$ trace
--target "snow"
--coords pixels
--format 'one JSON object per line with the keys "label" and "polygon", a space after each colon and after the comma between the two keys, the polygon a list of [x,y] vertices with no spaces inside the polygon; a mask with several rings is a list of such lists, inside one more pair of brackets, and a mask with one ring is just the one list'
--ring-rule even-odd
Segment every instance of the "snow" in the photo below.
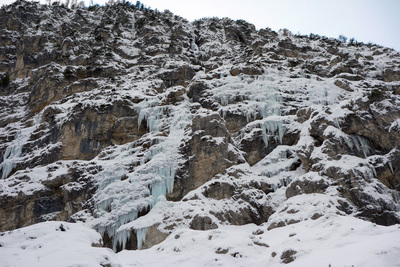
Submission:
{"label": "snow", "polygon": [[397,120],[393,121],[389,129],[389,133],[391,131],[398,131],[399,133],[400,129],[400,119],[395,119]]}
{"label": "snow", "polygon": [[[201,231],[186,229],[177,230],[173,233],[162,243],[146,250],[136,251],[123,251],[117,254],[122,263],[128,266],[261,266],[330,266],[385,266],[390,267],[399,266],[397,260],[400,256],[400,230],[398,226],[384,227],[350,217],[333,215],[329,217],[322,217],[316,220],[305,221],[285,227],[273,229],[268,231],[264,225],[258,226],[252,224],[243,226],[222,226],[215,230]],[[280,257],[287,248],[297,251],[294,262],[284,265]],[[274,251],[276,256],[271,256]]]}
{"label": "snow", "polygon": [[99,247],[93,247],[92,244],[100,246],[101,236],[93,230],[82,224],[51,221],[33,225],[8,232],[4,232],[0,234],[0,266],[4,267],[9,266],[43,267],[64,266],[103,266],[107,264],[111,264],[116,267],[121,266],[117,257],[110,249]]}
{"label": "snow", "polygon": [[[80,223],[52,222],[41,223],[0,234],[0,266],[42,266],[103,266],[108,263],[112,266],[248,266],[350,266],[370,267],[379,266],[392,267],[399,266],[398,260],[400,256],[400,228],[396,225],[388,227],[381,226],[349,216],[340,216],[334,214],[314,220],[307,220],[284,227],[268,230],[267,225],[221,226],[217,229],[205,231],[199,231],[187,229],[177,229],[162,243],[149,249],[133,251],[124,250],[118,253],[113,253],[110,249],[91,246],[100,242],[101,238],[95,231]],[[288,249],[296,251],[295,260],[287,265],[282,263],[281,254]],[[142,233],[137,235],[143,237]]]}

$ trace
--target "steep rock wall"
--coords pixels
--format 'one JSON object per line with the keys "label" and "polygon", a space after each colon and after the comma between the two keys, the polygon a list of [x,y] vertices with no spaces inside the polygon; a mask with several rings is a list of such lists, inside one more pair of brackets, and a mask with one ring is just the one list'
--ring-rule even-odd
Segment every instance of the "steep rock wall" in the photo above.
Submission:
{"label": "steep rock wall", "polygon": [[[320,36],[295,36],[286,31],[276,33],[268,29],[257,30],[248,22],[213,18],[189,22],[171,13],[136,8],[128,3],[87,9],[50,6],[21,1],[0,9],[0,75],[2,79],[0,94],[1,119],[0,158],[0,205],[1,231],[17,228],[45,220],[83,221],[101,233],[107,246],[119,250],[125,248],[135,249],[155,245],[181,226],[200,230],[215,229],[220,225],[267,224],[272,228],[329,215],[357,216],[384,225],[399,224],[400,142],[399,52],[375,45],[351,44]],[[303,210],[295,203],[303,203]]]}

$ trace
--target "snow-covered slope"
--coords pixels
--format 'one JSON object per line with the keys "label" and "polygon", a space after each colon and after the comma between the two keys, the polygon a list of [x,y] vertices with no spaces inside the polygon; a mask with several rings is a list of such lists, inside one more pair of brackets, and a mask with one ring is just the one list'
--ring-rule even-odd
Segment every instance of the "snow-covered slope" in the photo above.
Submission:
{"label": "snow-covered slope", "polygon": [[3,233],[0,235],[0,242],[1,246],[0,253],[1,257],[0,266],[38,266],[42,267],[47,266],[106,266],[110,264],[117,267],[118,259],[111,249],[102,248],[101,237],[97,232],[79,223],[75,224],[61,222],[44,222],[12,231]]}
{"label": "snow-covered slope", "polygon": [[[119,254],[85,245],[93,264],[118,264],[126,266],[200,265],[277,265],[285,263],[295,266],[396,266],[400,245],[398,241],[400,217],[400,54],[393,50],[370,44],[344,43],[332,38],[314,36],[296,36],[287,31],[276,33],[268,29],[257,30],[245,21],[213,18],[190,22],[167,11],[161,12],[141,8],[128,3],[88,8],[42,5],[21,1],[0,9],[1,40],[0,88],[0,231],[15,230],[2,236],[0,252],[10,256],[6,265],[18,264],[25,250],[18,250],[25,242],[15,231],[46,233],[43,243],[50,243],[60,223],[44,224],[39,222],[58,220],[69,226],[72,232],[88,231],[86,240],[91,240],[93,232],[82,227],[80,223],[99,232],[104,244]],[[71,237],[72,254],[76,240]]]}
{"label": "snow-covered slope", "polygon": [[286,263],[290,266],[399,266],[400,248],[399,240],[400,236],[399,226],[384,227],[351,217],[335,216],[305,221],[285,227],[269,230],[264,225],[224,226],[218,229],[203,231],[199,231],[183,228],[176,231],[160,244],[149,249],[132,251],[124,250],[114,255],[112,250],[100,247],[101,236],[91,229],[79,223],[47,222],[37,224],[1,234],[0,239],[1,266],[135,266],[281,266]]}
{"label": "snow-covered slope", "polygon": [[[243,226],[225,226],[215,230],[203,231],[196,231],[188,229],[177,231],[161,244],[147,250],[139,251],[123,251],[117,254],[122,263],[128,266],[247,266],[281,266],[286,263],[290,266],[397,266],[400,254],[398,238],[400,233],[398,226],[384,227],[375,225],[364,221],[349,217],[332,216],[328,219],[324,218],[316,221],[304,221],[297,224],[268,231],[264,226],[247,225]],[[133,259],[138,262],[133,263]]]}

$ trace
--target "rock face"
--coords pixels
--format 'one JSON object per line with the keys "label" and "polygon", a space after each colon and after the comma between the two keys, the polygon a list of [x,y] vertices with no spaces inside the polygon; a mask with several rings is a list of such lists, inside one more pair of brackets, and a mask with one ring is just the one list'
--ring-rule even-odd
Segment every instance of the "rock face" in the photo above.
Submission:
{"label": "rock face", "polygon": [[239,161],[244,162],[239,150],[234,147],[232,143],[233,141],[225,125],[223,120],[217,112],[211,115],[203,116],[194,116],[190,128],[191,131],[188,141],[184,143],[181,152],[184,157],[188,159],[180,169],[180,173],[178,173],[174,183],[174,189],[172,193],[167,196],[172,200],[181,200],[186,194],[202,185],[212,179],[215,175],[223,173],[227,168],[239,163]]}
{"label": "rock face", "polygon": [[[0,232],[48,220],[82,221],[102,234],[105,245],[117,250],[147,248],[162,241],[180,227],[202,230],[215,229],[222,225],[267,224],[270,229],[334,214],[359,217],[383,225],[400,224],[400,105],[399,52],[378,46],[340,42],[332,38],[296,36],[286,31],[277,33],[267,29],[257,30],[248,22],[225,19],[202,19],[192,23],[167,11],[161,12],[139,8],[128,3],[88,8],[40,5],[36,3],[20,1],[0,9],[0,128]],[[285,264],[295,260],[297,251],[287,250],[280,257]]]}

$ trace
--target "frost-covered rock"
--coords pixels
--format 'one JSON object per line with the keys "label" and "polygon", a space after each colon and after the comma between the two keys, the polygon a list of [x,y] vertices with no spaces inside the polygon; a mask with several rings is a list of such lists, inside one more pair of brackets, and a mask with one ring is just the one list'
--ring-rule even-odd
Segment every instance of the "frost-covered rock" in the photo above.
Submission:
{"label": "frost-covered rock", "polygon": [[[41,5],[31,2],[20,1],[0,9],[0,108],[0,231],[6,231],[49,220],[82,222],[99,232],[105,246],[115,250],[151,248],[177,252],[199,246],[197,241],[190,245],[191,239],[205,240],[209,234],[226,240],[203,249],[227,265],[247,259],[261,251],[270,258],[255,263],[277,264],[301,261],[307,263],[310,248],[303,248],[291,242],[270,250],[274,241],[257,240],[242,229],[262,227],[265,236],[297,227],[323,227],[324,222],[348,220],[364,225],[357,217],[382,225],[400,224],[400,107],[398,68],[400,53],[375,45],[343,43],[333,38],[291,35],[288,31],[274,32],[269,29],[257,30],[248,22],[213,18],[190,22],[167,11],[161,12],[123,3],[89,8]],[[240,241],[258,248],[249,254],[226,235],[232,230],[244,236]],[[361,261],[332,261],[332,264],[357,264]],[[393,228],[378,227],[377,235]],[[377,263],[388,263],[393,258],[389,256]],[[198,265],[209,265],[210,257]],[[389,248],[383,252],[392,255]]]}

